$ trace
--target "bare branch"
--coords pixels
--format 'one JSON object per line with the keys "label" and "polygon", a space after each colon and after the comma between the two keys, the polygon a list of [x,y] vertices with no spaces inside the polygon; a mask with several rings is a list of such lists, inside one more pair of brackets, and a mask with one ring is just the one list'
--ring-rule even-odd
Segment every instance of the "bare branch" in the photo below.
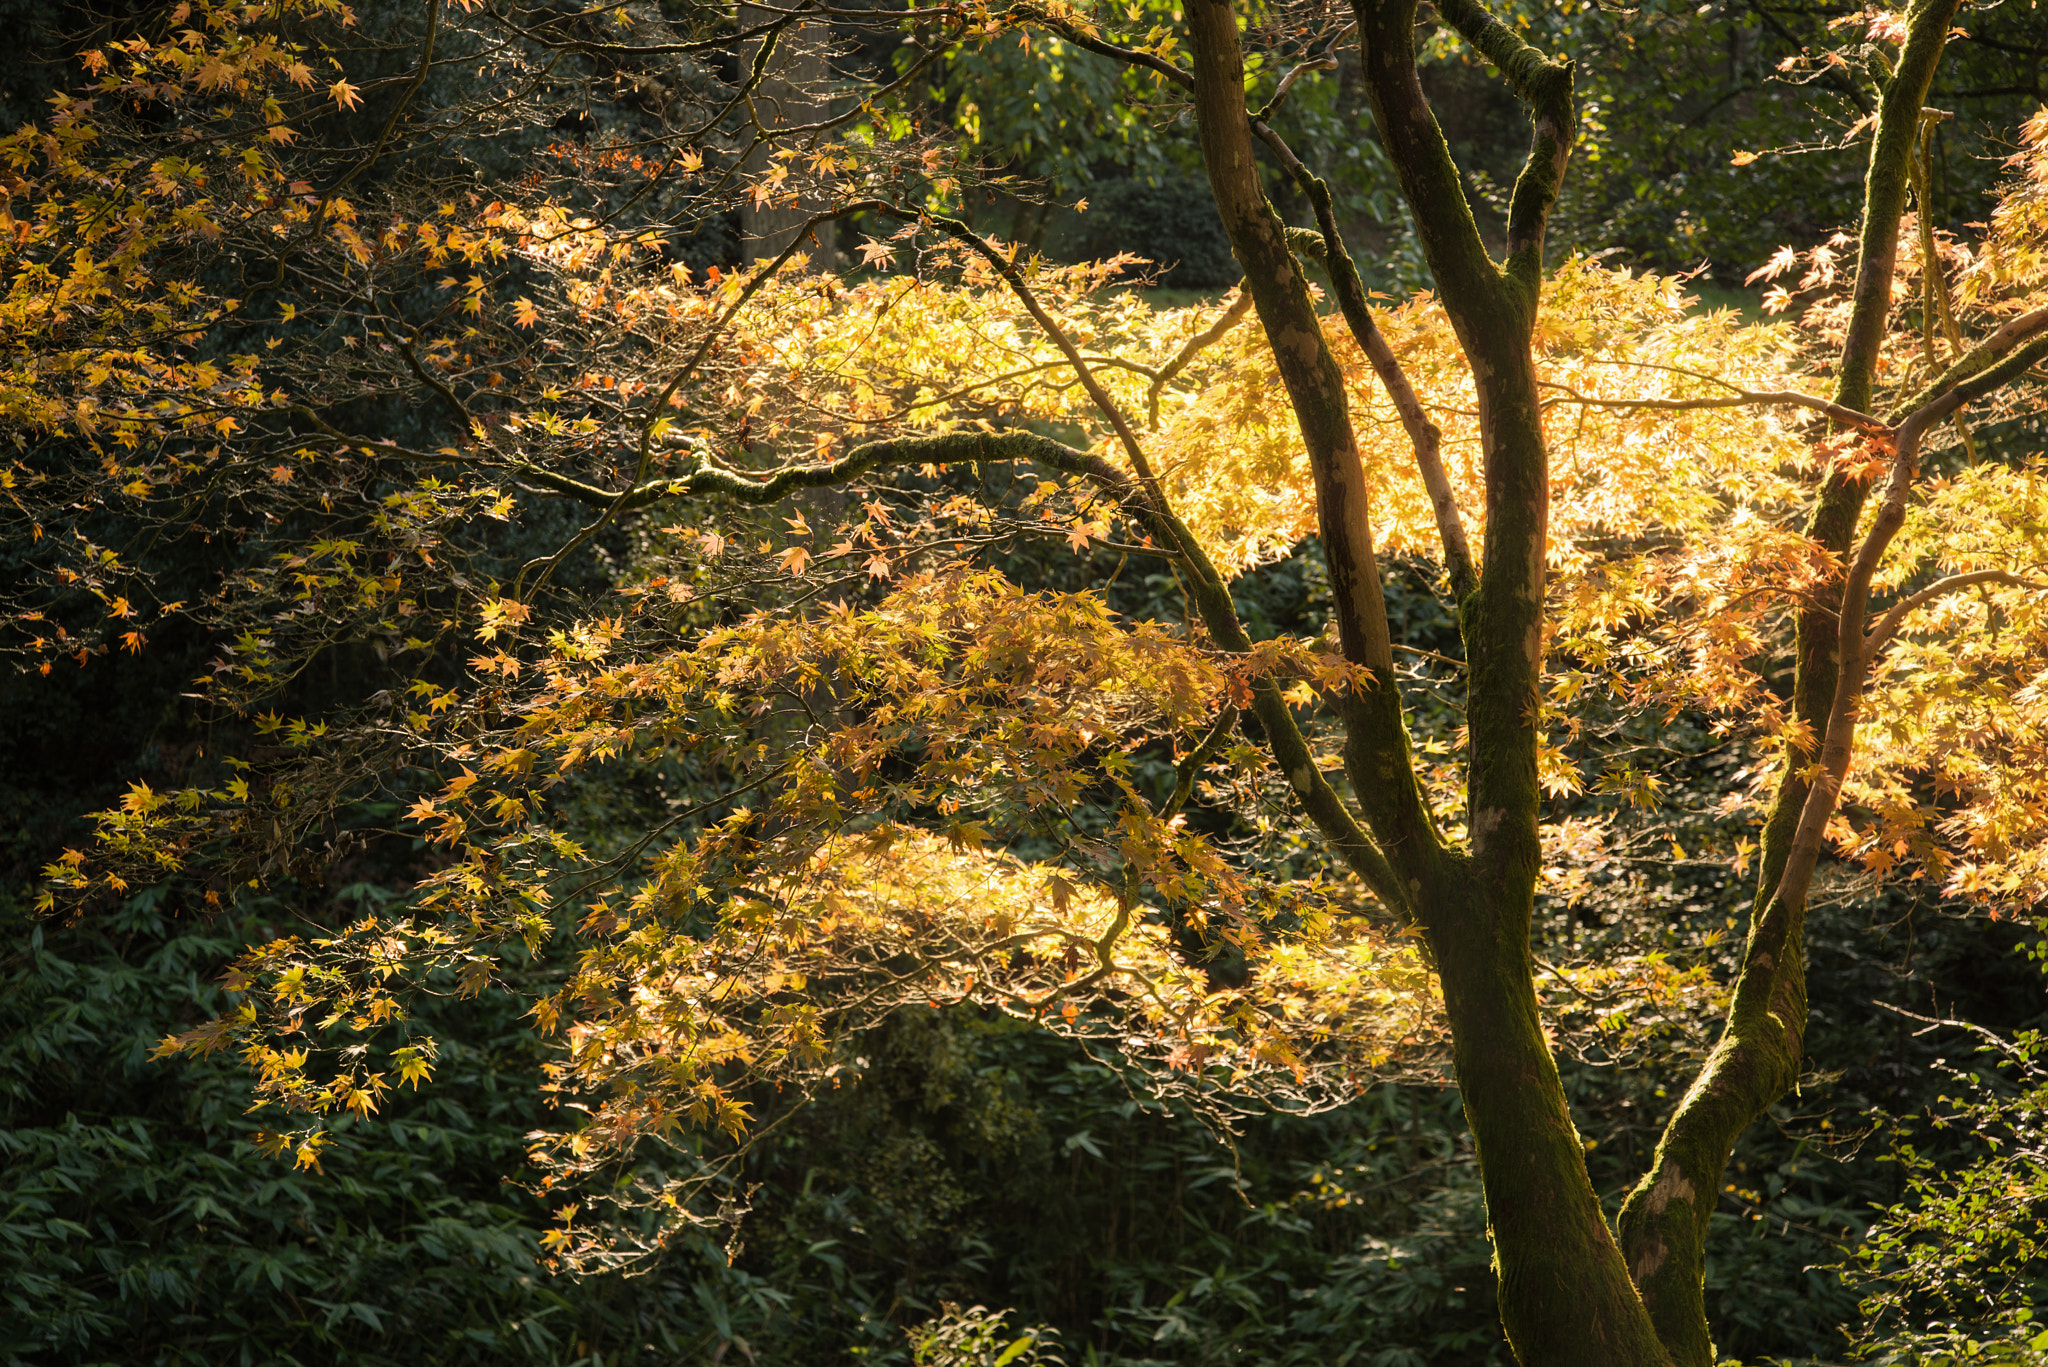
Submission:
{"label": "bare branch", "polygon": [[[1297,64],[1284,75],[1271,99],[1252,116],[1256,125],[1270,119],[1282,103],[1296,81],[1307,72],[1337,70],[1340,62],[1333,56],[1325,56]],[[1354,23],[1346,31],[1356,27]]]}

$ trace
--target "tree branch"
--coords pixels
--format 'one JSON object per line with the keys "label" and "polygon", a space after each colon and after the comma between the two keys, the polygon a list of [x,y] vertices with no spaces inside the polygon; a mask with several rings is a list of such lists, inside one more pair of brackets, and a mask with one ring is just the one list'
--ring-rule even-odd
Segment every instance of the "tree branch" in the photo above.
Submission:
{"label": "tree branch", "polygon": [[558,565],[626,509],[626,500],[644,484],[653,459],[653,431],[662,418],[672,396],[695,371],[722,334],[727,324],[802,246],[806,238],[818,224],[868,209],[885,207],[874,201],[863,201],[813,216],[794,233],[788,245],[767,265],[754,274],[707,331],[693,354],[656,396],[640,429],[637,471],[615,502],[553,554],[527,563],[516,578],[512,598],[523,602],[527,574],[538,565],[541,574],[534,582],[534,592],[543,587]]}
{"label": "tree branch", "polygon": [[1875,660],[1913,611],[1940,597],[1981,584],[1996,583],[2012,586],[2048,590],[2048,581],[2035,580],[2003,570],[1985,570],[1946,576],[1893,605],[1878,621],[1865,638],[1863,648],[1866,666]]}
{"label": "tree branch", "polygon": [[2048,329],[2048,307],[2043,307],[2009,320],[1951,363],[1941,374],[1896,407],[1890,420],[1892,426],[1901,425],[1912,412],[1939,399],[1943,394],[1989,367],[2013,348]]}
{"label": "tree branch", "polygon": [[1092,53],[1153,72],[1186,91],[1194,90],[1194,78],[1185,70],[1151,53],[1124,47],[1107,40],[1066,18],[1057,17],[1035,5],[1014,5],[1008,14],[1019,16]]}
{"label": "tree branch", "polygon": [[1440,455],[1441,431],[1429,418],[1404,370],[1374,320],[1362,282],[1343,242],[1327,184],[1310,172],[1280,137],[1261,120],[1253,120],[1252,128],[1296,179],[1316,211],[1320,234],[1288,232],[1289,245],[1302,249],[1314,241],[1313,254],[1325,262],[1345,320],[1387,392],[1411,444],[1416,463],[1432,503],[1454,602],[1461,604],[1477,584],[1477,576],[1461,514]]}
{"label": "tree branch", "polygon": [[1164,386],[1171,382],[1199,353],[1225,336],[1253,307],[1253,297],[1248,291],[1240,290],[1235,298],[1211,325],[1188,340],[1168,363],[1153,374],[1147,397],[1148,427],[1155,432],[1158,428],[1160,399]]}
{"label": "tree branch", "polygon": [[1892,427],[1881,420],[1843,405],[1795,391],[1752,391],[1739,389],[1725,397],[1681,399],[1601,399],[1584,395],[1569,385],[1540,380],[1541,387],[1563,391],[1570,402],[1590,407],[1631,410],[1638,409],[1677,411],[1765,406],[1797,406],[1812,409],[1844,424],[1877,434],[1890,434]]}
{"label": "tree branch", "polygon": [[1436,9],[1482,56],[1500,70],[1509,87],[1528,109],[1533,125],[1531,146],[1511,194],[1506,247],[1508,272],[1533,294],[1541,281],[1543,240],[1549,214],[1562,184],[1576,130],[1573,97],[1574,65],[1570,59],[1554,60],[1533,47],[1475,0],[1435,0]]}
{"label": "tree branch", "polygon": [[1889,310],[1899,234],[1923,108],[1960,0],[1919,0],[1909,11],[1906,37],[1895,68],[1881,100],[1866,180],[1864,215],[1847,334],[1839,364],[1836,400],[1852,408],[1868,409]]}
{"label": "tree branch", "polygon": [[282,288],[288,261],[297,249],[321,231],[335,197],[379,161],[405,111],[430,72],[438,34],[442,0],[429,0],[424,40],[418,65],[393,107],[368,155],[322,192],[319,204],[303,232],[294,235],[281,251],[273,278],[262,288],[273,289]]}
{"label": "tree branch", "polygon": [[1353,10],[1359,24],[1362,67],[1374,121],[1412,213],[1426,261],[1461,343],[1472,346],[1473,319],[1500,314],[1501,277],[1481,238],[1459,172],[1420,84],[1415,61],[1415,0],[1354,0]]}
{"label": "tree branch", "polygon": [[1075,344],[1042,305],[1010,255],[1006,255],[960,220],[892,205],[880,205],[878,211],[899,221],[932,223],[980,255],[996,271],[1049,338],[1057,345],[1094,403],[1110,423],[1138,475],[1163,513],[1168,506],[1133,427],[1115,400],[1101,384]]}

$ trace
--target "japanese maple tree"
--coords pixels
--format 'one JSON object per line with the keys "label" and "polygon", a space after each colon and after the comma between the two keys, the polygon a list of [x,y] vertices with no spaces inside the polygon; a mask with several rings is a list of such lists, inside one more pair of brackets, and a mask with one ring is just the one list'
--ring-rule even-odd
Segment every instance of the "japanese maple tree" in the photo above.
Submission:
{"label": "japanese maple tree", "polygon": [[[264,1142],[317,1164],[326,1116],[431,1078],[435,1042],[407,1029],[407,995],[436,980],[487,991],[511,953],[576,923],[578,968],[532,1010],[563,1041],[551,1077],[572,1117],[535,1152],[565,1193],[601,1166],[671,1149],[610,1192],[670,1228],[691,1220],[713,1134],[746,1135],[751,1085],[818,1085],[861,1029],[908,1005],[972,1000],[1107,1043],[1202,1105],[1329,1104],[1447,1050],[1480,1157],[1508,1340],[1524,1364],[1709,1363],[1702,1248],[1732,1144],[1798,1077],[1805,1012],[1802,914],[1823,858],[1919,877],[2003,912],[2042,890],[2042,471],[2036,457],[1980,456],[1970,429],[2023,410],[2048,338],[2040,272],[2048,119],[2033,121],[1986,236],[1959,242],[1906,210],[1925,163],[1927,91],[1958,12],[1954,0],[1865,16],[1865,65],[1882,74],[1859,234],[1780,255],[1771,324],[1696,309],[1678,281],[1545,258],[1544,234],[1578,134],[1570,57],[1540,52],[1474,0],[1442,0],[1435,16],[1496,70],[1529,112],[1532,143],[1497,240],[1483,232],[1417,79],[1414,0],[1284,15],[1194,0],[1177,24],[1120,34],[1115,13],[1039,5],[917,8],[946,44],[1045,33],[1129,65],[1194,114],[1202,159],[1245,284],[1220,306],[1157,310],[1113,282],[1127,261],[1057,268],[985,236],[961,215],[975,172],[879,87],[806,124],[780,123],[762,84],[806,17],[876,24],[874,13],[761,6],[674,27],[620,5],[564,16],[435,1],[369,50],[411,54],[402,74],[352,80],[340,5],[180,6],[193,27],[87,53],[99,94],[10,139],[7,419],[24,453],[7,476],[18,531],[51,542],[16,609],[35,667],[148,645],[142,619],[191,613],[221,634],[211,705],[255,713],[336,640],[375,641],[394,686],[335,716],[255,715],[275,749],[218,789],[132,794],[49,873],[52,907],[169,881],[202,906],[316,867],[336,809],[370,794],[402,797],[408,829],[445,852],[397,913],[263,946],[233,970],[238,1009],[164,1044],[165,1052],[235,1047],[291,1121]],[[1646,953],[1557,973],[1570,993],[1604,993],[1600,1024],[1538,984],[1532,908],[1620,825],[1553,814],[1581,791],[1654,799],[1612,720],[1685,710],[1771,753],[1755,842],[1725,852],[1758,881],[1732,981]],[[1436,290],[1390,307],[1360,281],[1323,183],[1270,126],[1278,102],[1352,44]],[[1718,1012],[1721,1031],[1612,1229],[1593,1188],[1553,1055],[1555,1036],[1607,1031],[1616,1049],[1663,1047],[1649,1018]],[[737,274],[668,255],[734,197],[864,229],[860,278],[806,272],[804,236]],[[564,801],[605,764],[690,773],[701,794],[620,845],[589,849]],[[1311,537],[1327,570],[1331,623],[1320,639],[1254,638],[1232,588]],[[107,533],[214,537],[239,549],[203,604],[150,600],[150,569]],[[492,130],[531,139],[527,181],[490,199],[398,166],[412,148],[483,146]],[[1398,639],[1385,602],[1389,557],[1428,563],[1463,647],[1457,658]],[[584,142],[542,134],[565,70],[638,101],[633,119]],[[1110,609],[1111,584],[1133,560],[1165,569],[1184,613],[1135,621]],[[557,499],[588,520],[521,565],[490,539]],[[1056,592],[1002,571],[1001,554],[1034,541],[1102,580]],[[638,547],[601,598],[561,587],[561,567],[620,534]],[[563,1257],[608,1257],[607,1232],[568,1207],[550,1243]],[[294,129],[369,100],[375,119],[320,146]],[[1317,220],[1290,226],[1268,196],[1286,176]],[[693,58],[745,42],[756,57],[723,77]],[[1280,77],[1248,108],[1246,44]],[[147,100],[179,111],[164,128],[128,118]]]}

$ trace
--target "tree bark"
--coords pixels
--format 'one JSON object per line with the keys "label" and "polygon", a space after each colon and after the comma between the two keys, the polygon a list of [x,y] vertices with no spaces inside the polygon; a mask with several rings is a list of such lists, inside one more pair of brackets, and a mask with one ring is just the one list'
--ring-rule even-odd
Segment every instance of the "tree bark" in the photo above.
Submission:
{"label": "tree bark", "polygon": [[[824,120],[831,113],[825,87],[830,75],[829,25],[819,20],[788,23],[771,35],[748,44],[741,57],[745,75],[761,65],[759,80],[750,96],[751,114],[760,133],[772,135],[780,130]],[[740,213],[743,262],[748,265],[774,258],[791,243],[807,221],[829,205],[800,201],[793,205],[758,205],[749,197],[742,201]],[[822,222],[811,229],[814,245],[806,246],[813,270],[832,270],[836,264],[836,222]],[[744,177],[750,182],[772,165],[771,146],[762,142],[743,161]],[[738,9],[742,29],[770,21],[776,12],[745,4]],[[771,44],[766,62],[759,62],[761,49]]]}
{"label": "tree bark", "polygon": [[[1711,1367],[1714,1357],[1704,1301],[1704,1239],[1738,1135],[1793,1086],[1801,1063],[1807,1007],[1803,942],[1805,886],[1781,888],[1796,831],[1813,789],[1807,775],[1813,753],[1790,745],[1763,832],[1757,897],[1753,903],[1744,957],[1722,1037],[1668,1121],[1648,1171],[1625,1202],[1618,1225],[1629,1265],[1660,1334],[1680,1367]],[[1851,409],[1868,410],[1891,292],[1898,235],[1922,110],[1957,6],[1957,0],[1922,0],[1909,11],[1907,36],[1892,80],[1884,93],[1871,155],[1851,315],[1833,400]],[[1793,713],[1817,742],[1829,732],[1844,667],[1841,622],[1863,611],[1843,596],[1860,590],[1838,579],[1835,601],[1801,608],[1796,619]],[[1806,533],[1837,560],[1847,559],[1870,485],[1837,471],[1824,484]]]}
{"label": "tree bark", "polygon": [[1469,849],[1453,851],[1434,828],[1413,771],[1391,661],[1363,481],[1341,380],[1278,215],[1265,197],[1255,162],[1235,16],[1226,0],[1196,0],[1187,8],[1196,110],[1210,183],[1297,417],[1316,478],[1319,521],[1346,656],[1375,670],[1375,683],[1345,703],[1345,767],[1366,826],[1427,938],[1442,981],[1461,1093],[1478,1149],[1498,1270],[1503,1327],[1524,1367],[1636,1367],[1668,1361],[1629,1277],[1593,1189],[1540,1019],[1529,936],[1540,855],[1536,766],[1544,555],[1548,508],[1547,464],[1530,343],[1541,272],[1542,232],[1570,138],[1570,68],[1537,55],[1474,6],[1463,13],[1489,58],[1505,68],[1536,114],[1537,137],[1515,194],[1507,265],[1487,256],[1413,72],[1413,3],[1358,9],[1381,127],[1397,116],[1412,136],[1388,137],[1448,309],[1479,383],[1489,516],[1477,586],[1461,605],[1471,676],[1472,769]]}

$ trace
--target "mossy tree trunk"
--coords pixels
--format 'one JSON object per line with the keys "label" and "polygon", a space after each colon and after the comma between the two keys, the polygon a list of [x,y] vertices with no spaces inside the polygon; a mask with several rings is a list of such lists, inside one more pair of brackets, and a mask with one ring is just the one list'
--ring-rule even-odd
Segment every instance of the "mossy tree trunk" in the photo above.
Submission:
{"label": "mossy tree trunk", "polygon": [[[1302,431],[1313,469],[1342,650],[1377,680],[1345,703],[1345,763],[1358,813],[1347,810],[1297,746],[1275,745],[1309,812],[1385,901],[1423,929],[1441,977],[1459,1083],[1481,1164],[1506,1334],[1524,1367],[1712,1363],[1702,1280],[1705,1229],[1735,1138],[1796,1079],[1805,1012],[1801,925],[1807,884],[1853,741],[1855,703],[1870,657],[1863,635],[1869,575],[1851,570],[1836,602],[1810,604],[1798,616],[1796,714],[1829,740],[1816,789],[1808,756],[1792,756],[1770,815],[1747,951],[1722,1041],[1671,1119],[1651,1167],[1625,1207],[1617,1240],[1593,1190],[1540,1017],[1529,937],[1541,854],[1538,754],[1549,470],[1531,344],[1541,289],[1545,227],[1564,175],[1575,127],[1572,63],[1538,52],[1473,0],[1438,0],[1435,11],[1501,74],[1529,113],[1533,138],[1510,203],[1504,259],[1487,250],[1415,69],[1416,0],[1354,0],[1367,94],[1442,301],[1475,378],[1487,502],[1483,557],[1474,572],[1454,510],[1440,513],[1469,669],[1469,830],[1461,848],[1435,830],[1414,774],[1393,669],[1364,481],[1341,381],[1282,221],[1264,195],[1254,145],[1262,138],[1316,200],[1317,182],[1246,108],[1237,18],[1227,0],[1193,0],[1187,11],[1194,97],[1209,181]],[[1957,0],[1922,0],[1884,97],[1871,163],[1855,305],[1835,398],[1846,409],[1866,409],[1884,327],[1914,135]],[[1838,476],[1819,492],[1809,534],[1834,556],[1874,564],[1883,541],[1856,537],[1869,485]],[[1329,261],[1354,332],[1373,329],[1332,221],[1323,216]],[[1426,480],[1435,472],[1434,433],[1422,418],[1408,424]],[[1905,448],[1938,417],[1916,412],[1891,417]],[[1914,470],[1910,453],[1898,460],[1889,498],[1901,502]],[[1957,364],[1941,407],[1952,411],[1969,365]],[[1230,645],[1226,595],[1211,624]],[[1268,728],[1299,739],[1278,711]],[[1403,380],[1384,374],[1400,402]]]}
{"label": "mossy tree trunk", "polygon": [[[1752,907],[1743,961],[1722,1037],[1666,1125],[1647,1172],[1626,1200],[1618,1225],[1631,1270],[1661,1335],[1680,1367],[1710,1367],[1714,1360],[1704,1304],[1704,1238],[1738,1136],[1794,1085],[1800,1068],[1807,1008],[1803,932],[1807,877],[1786,878],[1795,832],[1812,795],[1813,751],[1789,752],[1762,832],[1758,892]],[[1883,98],[1869,166],[1852,312],[1832,398],[1847,409],[1868,410],[1891,297],[1898,238],[1920,115],[1958,5],[1956,0],[1924,0],[1909,11],[1907,40]],[[1862,605],[1851,601],[1850,586],[1838,579],[1829,600],[1809,598],[1796,617],[1793,713],[1814,738],[1827,734],[1843,669],[1842,622]],[[1849,562],[1871,484],[1838,472],[1823,484],[1806,532],[1839,562]]]}
{"label": "mossy tree trunk", "polygon": [[1414,78],[1413,0],[1358,11],[1375,111],[1415,208],[1431,266],[1478,381],[1488,501],[1482,566],[1460,609],[1470,671],[1470,840],[1459,850],[1434,828],[1413,771],[1394,677],[1366,495],[1344,389],[1282,222],[1263,192],[1248,115],[1236,18],[1227,0],[1195,0],[1187,9],[1196,109],[1209,181],[1285,383],[1312,462],[1341,645],[1348,659],[1372,669],[1376,683],[1346,701],[1344,764],[1371,839],[1396,884],[1391,901],[1423,928],[1441,976],[1462,1094],[1481,1162],[1507,1335],[1524,1364],[1636,1367],[1668,1360],[1600,1208],[1540,1020],[1529,937],[1540,858],[1537,728],[1548,502],[1547,462],[1530,344],[1540,283],[1543,231],[1566,161],[1572,127],[1570,66],[1542,58],[1473,6],[1444,9],[1507,75],[1534,112],[1535,138],[1512,204],[1507,262],[1493,262],[1479,237],[1445,146]]}

